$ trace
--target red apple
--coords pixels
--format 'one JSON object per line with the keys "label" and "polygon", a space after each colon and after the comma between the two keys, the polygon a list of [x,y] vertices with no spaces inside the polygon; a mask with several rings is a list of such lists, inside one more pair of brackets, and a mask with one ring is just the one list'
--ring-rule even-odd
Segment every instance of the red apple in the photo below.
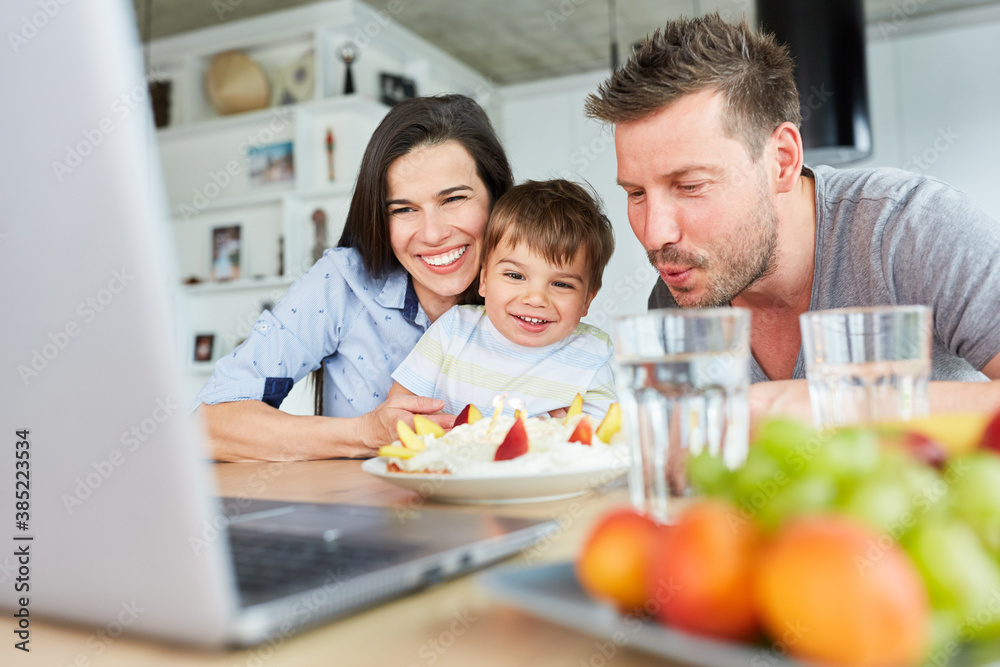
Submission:
{"label": "red apple", "polygon": [[577,442],[584,445],[592,445],[593,428],[588,415],[584,415],[580,420],[569,438],[569,442]]}
{"label": "red apple", "polygon": [[944,448],[939,442],[925,434],[914,431],[905,431],[897,436],[899,442],[912,457],[921,462],[940,470],[944,468],[948,457]]}
{"label": "red apple", "polygon": [[1000,454],[1000,411],[997,411],[987,424],[980,441],[980,448],[989,449]]}
{"label": "red apple", "polygon": [[521,419],[515,419],[514,423],[495,453],[494,461],[508,460],[520,457],[528,452],[528,440],[524,424]]}

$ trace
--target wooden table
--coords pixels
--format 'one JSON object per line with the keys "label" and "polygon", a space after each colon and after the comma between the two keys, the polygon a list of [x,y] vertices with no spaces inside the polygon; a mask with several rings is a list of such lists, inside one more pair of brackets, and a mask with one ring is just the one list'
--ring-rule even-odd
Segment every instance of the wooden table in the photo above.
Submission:
{"label": "wooden table", "polygon": [[[653,657],[554,625],[494,601],[473,573],[304,633],[273,649],[267,645],[251,649],[212,653],[125,637],[108,644],[95,643],[89,631],[39,621],[33,624],[32,652],[25,657],[5,651],[0,664],[93,667],[184,665],[240,667],[323,666],[419,667],[538,666],[596,667],[613,663],[617,667],[634,667],[665,664]],[[392,507],[424,502],[454,512],[480,512],[559,519],[565,530],[535,558],[534,562],[572,559],[593,520],[606,508],[628,503],[623,478],[598,491],[573,499],[552,502],[498,506],[451,506],[428,501],[360,471],[360,462],[339,460],[295,463],[231,463],[214,465],[221,495],[325,503],[344,502]],[[523,554],[508,559],[505,564],[524,562]]]}

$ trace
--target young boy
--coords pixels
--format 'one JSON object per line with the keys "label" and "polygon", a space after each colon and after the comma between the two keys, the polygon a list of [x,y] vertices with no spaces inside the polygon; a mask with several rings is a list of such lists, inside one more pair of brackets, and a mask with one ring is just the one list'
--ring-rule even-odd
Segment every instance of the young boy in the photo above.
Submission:
{"label": "young boy", "polygon": [[471,402],[485,415],[493,414],[492,398],[506,392],[505,414],[512,414],[511,398],[522,401],[529,416],[562,413],[578,393],[584,398],[584,411],[600,418],[616,398],[610,362],[613,350],[608,334],[580,322],[601,285],[602,273],[614,250],[613,228],[593,197],[582,187],[567,180],[528,181],[511,189],[497,200],[484,232],[479,290],[486,306],[455,306],[435,321],[392,376],[395,381],[389,395],[406,392],[445,400],[445,413],[456,414]]}

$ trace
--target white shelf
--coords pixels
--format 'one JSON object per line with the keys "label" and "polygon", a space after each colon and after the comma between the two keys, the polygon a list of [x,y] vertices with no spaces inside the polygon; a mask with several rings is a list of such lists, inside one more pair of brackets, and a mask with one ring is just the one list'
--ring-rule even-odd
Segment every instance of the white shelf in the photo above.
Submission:
{"label": "white shelf", "polygon": [[[190,346],[196,333],[213,333],[218,351],[225,353],[246,337],[262,308],[279,300],[296,278],[311,266],[316,233],[311,218],[317,207],[327,212],[327,246],[335,245],[342,231],[360,165],[371,134],[390,108],[378,100],[380,72],[413,78],[420,96],[454,92],[468,94],[485,106],[483,78],[457,60],[403,28],[399,21],[384,22],[387,14],[355,0],[328,0],[160,39],[149,44],[149,68],[160,79],[171,81],[170,125],[157,131],[182,276],[206,277],[210,274],[212,230],[219,226],[240,224],[240,274],[268,276],[177,286],[177,294],[190,326],[178,333],[181,361],[198,384],[215,366],[213,362],[192,362]],[[214,55],[232,48],[244,51],[271,76],[311,51],[314,82],[312,98],[298,103],[219,117],[205,98],[202,80]],[[295,180],[255,187],[249,173],[248,148],[292,141]],[[357,39],[361,55],[352,68],[356,93],[342,95],[344,67],[337,54],[340,44]],[[334,133],[334,180],[330,181],[326,137],[328,129]],[[377,34],[369,34],[368,26],[378,26]],[[275,277],[280,266],[286,275]]]}
{"label": "white shelf", "polygon": [[191,208],[199,213],[244,207],[257,206],[264,204],[280,204],[285,196],[294,191],[287,187],[280,189],[265,191],[224,199],[214,199],[201,206],[191,203],[179,204],[171,207],[171,217],[180,218],[184,217],[187,208]]}
{"label": "white shelf", "polygon": [[210,134],[248,127],[254,127],[267,124],[272,118],[278,118],[283,122],[292,123],[300,105],[289,105],[287,106],[269,107],[264,109],[217,117],[196,120],[191,122],[175,124],[157,130],[158,137],[161,142],[204,134]]}
{"label": "white shelf", "polygon": [[207,282],[195,284],[186,284],[182,285],[184,291],[191,295],[198,295],[246,290],[270,289],[278,287],[288,287],[297,279],[289,276],[279,276],[281,277],[243,278],[220,282]]}

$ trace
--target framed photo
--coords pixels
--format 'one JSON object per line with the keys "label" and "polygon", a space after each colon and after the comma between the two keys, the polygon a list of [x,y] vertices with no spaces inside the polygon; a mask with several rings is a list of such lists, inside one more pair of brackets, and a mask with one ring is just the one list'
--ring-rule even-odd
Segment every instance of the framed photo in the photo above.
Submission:
{"label": "framed photo", "polygon": [[237,224],[213,227],[211,236],[212,260],[210,274],[212,280],[221,282],[239,278],[241,274],[242,245],[241,234],[241,226]]}
{"label": "framed photo", "polygon": [[194,353],[193,361],[197,362],[210,362],[213,358],[214,334],[199,334],[195,336]]}
{"label": "framed photo", "polygon": [[416,86],[414,80],[407,78],[386,73],[380,73],[380,100],[384,103],[391,106],[397,103],[411,98],[416,97]]}
{"label": "framed photo", "polygon": [[294,180],[293,141],[288,141],[260,146],[250,146],[247,150],[248,171],[251,186],[256,187],[272,184],[290,182]]}

